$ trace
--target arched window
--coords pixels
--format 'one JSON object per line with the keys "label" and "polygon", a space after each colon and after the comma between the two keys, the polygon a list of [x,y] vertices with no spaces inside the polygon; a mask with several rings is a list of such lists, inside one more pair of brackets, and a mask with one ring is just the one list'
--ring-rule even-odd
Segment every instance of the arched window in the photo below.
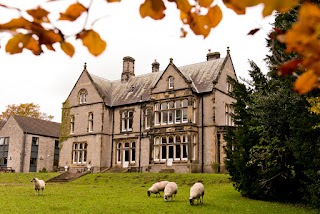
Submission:
{"label": "arched window", "polygon": [[168,79],[168,89],[173,89],[174,87],[174,79],[171,75]]}
{"label": "arched window", "polygon": [[87,94],[88,94],[86,89],[81,89],[79,92],[79,104],[85,104],[86,102]]}
{"label": "arched window", "polygon": [[150,109],[146,109],[145,112],[145,129],[150,129],[151,123],[151,110]]}

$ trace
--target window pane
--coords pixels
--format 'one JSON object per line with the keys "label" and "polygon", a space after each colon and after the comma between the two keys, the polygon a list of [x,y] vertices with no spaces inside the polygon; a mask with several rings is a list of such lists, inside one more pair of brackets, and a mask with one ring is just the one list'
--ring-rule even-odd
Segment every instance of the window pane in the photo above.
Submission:
{"label": "window pane", "polygon": [[168,123],[173,123],[173,111],[168,111]]}
{"label": "window pane", "polygon": [[162,120],[161,123],[164,124],[166,124],[167,123],[168,115],[167,111],[163,111],[161,112],[162,116]]}
{"label": "window pane", "polygon": [[176,101],[175,103],[175,107],[178,108],[182,107],[181,106],[181,101]]}
{"label": "window pane", "polygon": [[188,121],[187,114],[187,109],[184,108],[182,111],[182,113],[183,119],[182,117],[183,122],[187,122]]}
{"label": "window pane", "polygon": [[154,146],[154,158],[155,160],[159,160],[160,156],[160,150],[159,146]]}
{"label": "window pane", "polygon": [[188,157],[187,150],[187,144],[183,144],[182,147],[183,149],[182,158],[186,159]]}
{"label": "window pane", "polygon": [[175,113],[175,121],[176,123],[180,123],[181,121],[181,110],[176,110]]}
{"label": "window pane", "polygon": [[180,145],[176,145],[176,152],[175,157],[176,159],[180,159],[180,155],[181,153],[180,149]]}
{"label": "window pane", "polygon": [[173,146],[169,146],[168,150],[169,148],[168,155],[169,155],[168,158],[173,159],[173,153],[174,155],[173,150],[174,150]]}
{"label": "window pane", "polygon": [[166,159],[166,145],[164,145],[163,147],[162,145],[161,158],[162,159]]}
{"label": "window pane", "polygon": [[188,105],[188,100],[186,99],[182,101],[182,105],[183,107],[187,107]]}
{"label": "window pane", "polygon": [[131,161],[135,161],[135,149],[132,149],[132,152]]}

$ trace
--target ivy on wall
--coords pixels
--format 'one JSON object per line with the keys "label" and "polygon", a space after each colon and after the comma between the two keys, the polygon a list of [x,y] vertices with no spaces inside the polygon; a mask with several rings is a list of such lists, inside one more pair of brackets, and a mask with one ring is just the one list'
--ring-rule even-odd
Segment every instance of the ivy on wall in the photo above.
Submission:
{"label": "ivy on wall", "polygon": [[70,109],[70,103],[68,99],[63,103],[62,114],[62,119],[60,129],[60,139],[59,137],[60,145],[60,151],[62,148],[64,140],[65,142],[69,137],[70,139],[70,130],[71,126],[70,122],[71,118]]}

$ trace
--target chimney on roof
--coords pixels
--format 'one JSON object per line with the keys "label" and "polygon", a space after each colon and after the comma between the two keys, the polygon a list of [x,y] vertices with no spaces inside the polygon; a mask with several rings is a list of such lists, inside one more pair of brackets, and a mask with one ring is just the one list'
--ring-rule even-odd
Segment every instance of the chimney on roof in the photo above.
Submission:
{"label": "chimney on roof", "polygon": [[152,64],[152,73],[157,72],[159,71],[159,67],[160,65],[156,60],[155,58],[155,60]]}
{"label": "chimney on roof", "polygon": [[210,49],[208,50],[209,52],[207,55],[207,61],[212,60],[219,59],[220,57],[220,52],[212,52],[212,54]]}
{"label": "chimney on roof", "polygon": [[129,56],[127,56],[123,58],[123,70],[121,78],[121,82],[128,82],[128,81],[131,77],[135,76],[134,71],[134,65],[135,59]]}

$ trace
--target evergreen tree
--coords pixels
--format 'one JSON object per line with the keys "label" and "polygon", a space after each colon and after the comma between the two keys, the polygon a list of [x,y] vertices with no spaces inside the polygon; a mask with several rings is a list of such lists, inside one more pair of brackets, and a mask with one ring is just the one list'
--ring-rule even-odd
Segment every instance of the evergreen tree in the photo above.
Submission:
{"label": "evergreen tree", "polygon": [[[279,77],[276,73],[277,62],[297,58],[296,54],[286,54],[284,46],[271,38],[268,42],[271,55],[267,56],[267,60],[270,70],[267,75],[263,74],[254,62],[250,62],[251,66],[249,73],[252,80],[245,84],[234,82],[234,95],[237,101],[234,105],[235,114],[234,118],[237,129],[229,131],[225,138],[228,143],[226,152],[228,160],[226,165],[237,190],[243,195],[252,198],[268,200],[299,202],[305,202],[320,207],[320,141],[319,129],[314,128],[319,121],[319,115],[311,114],[309,110],[310,105],[307,101],[307,96],[301,96],[292,91],[292,87],[295,77],[291,76]],[[275,25],[276,30],[287,30],[296,20],[296,8],[288,13],[276,16]],[[319,91],[312,91],[313,95],[319,95]]]}

